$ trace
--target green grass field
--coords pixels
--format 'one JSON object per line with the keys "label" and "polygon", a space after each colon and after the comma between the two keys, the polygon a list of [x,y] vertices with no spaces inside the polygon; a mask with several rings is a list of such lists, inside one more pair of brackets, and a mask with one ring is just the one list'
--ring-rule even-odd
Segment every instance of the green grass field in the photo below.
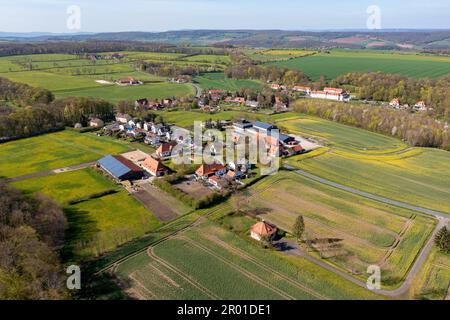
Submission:
{"label": "green grass field", "polygon": [[328,79],[333,79],[341,75],[351,72],[360,72],[379,71],[417,78],[424,78],[428,77],[433,78],[444,76],[450,73],[450,58],[446,57],[393,53],[395,52],[384,53],[368,51],[333,50],[330,54],[323,53],[305,57],[295,58],[290,60],[275,62],[274,64],[286,68],[302,70],[314,80],[318,80],[323,74]]}
{"label": "green grass field", "polygon": [[[281,172],[276,175],[265,179],[252,187],[252,193],[245,210],[260,210],[259,217],[268,220],[286,231],[291,232],[297,216],[302,214],[305,218],[306,234],[307,239],[326,239],[328,244],[319,250],[322,256],[345,270],[350,270],[364,276],[368,266],[374,264],[382,266],[383,286],[394,286],[399,284],[433,229],[434,223],[431,218],[420,216],[410,211],[386,205],[329,187],[292,173]],[[331,248],[328,243],[329,238],[337,242]],[[400,242],[394,247],[399,238]]]}
{"label": "green grass field", "polygon": [[[135,61],[140,60],[151,62],[174,64],[188,66],[200,66],[217,70],[223,70],[230,61],[228,56],[212,55],[205,55],[187,56],[180,54],[143,52],[124,52],[125,58],[118,60],[103,60],[93,61],[74,55],[52,54],[45,54],[4,57],[0,58],[0,77],[4,77],[14,81],[51,90],[57,97],[82,96],[107,99],[112,102],[117,102],[123,100],[133,100],[144,97],[158,99],[169,97],[178,97],[195,94],[195,89],[192,85],[186,84],[179,85],[167,82],[166,77],[161,77],[136,70]],[[102,80],[111,82],[128,76],[132,76],[146,84],[142,86],[120,87],[115,85],[101,84],[95,81]],[[223,86],[241,85],[239,81],[234,83],[223,81]],[[249,84],[255,84],[249,80]]]}
{"label": "green grass field", "polygon": [[[122,244],[155,229],[162,224],[145,208],[125,191],[92,168],[43,177],[34,178],[14,183],[14,186],[28,193],[33,193],[37,192],[45,194],[54,199],[64,207],[69,223],[69,228],[66,234],[67,238],[66,251],[68,255],[67,259],[81,259],[93,257],[113,249]],[[91,196],[109,190],[116,190],[116,193],[85,201],[71,206],[70,201]]]}
{"label": "green grass field", "polygon": [[322,152],[318,151],[313,156],[306,154],[286,160],[292,165],[332,181],[371,193],[415,205],[450,213],[450,188],[448,182],[450,178],[450,153],[443,150],[419,148],[408,148],[401,141],[388,137],[321,119],[301,116],[301,118],[280,122],[281,126],[290,132],[319,138],[322,143],[329,147]]}
{"label": "green grass field", "polygon": [[423,266],[418,276],[413,283],[411,288],[408,294],[408,298],[412,299],[435,300],[442,300],[446,298],[447,294],[450,294],[448,291],[450,283],[449,284],[450,274],[450,254],[446,254],[435,248],[431,253],[426,262]]}
{"label": "green grass field", "polygon": [[74,90],[55,91],[57,97],[67,97],[74,96],[100,98],[105,99],[112,102],[116,102],[126,100],[133,101],[145,97],[150,97],[156,99],[160,99],[170,97],[178,97],[190,95],[195,95],[195,90],[192,85],[188,84],[155,83],[153,84],[146,84],[139,86],[134,86],[124,87],[116,85]]}
{"label": "green grass field", "polygon": [[333,148],[355,152],[360,152],[366,154],[374,154],[391,153],[395,151],[400,151],[406,149],[407,145],[397,139],[358,128],[347,126],[334,122],[311,116],[299,115],[297,119],[293,119],[286,121],[281,121],[277,124],[284,130],[295,133],[300,133],[305,136],[313,137],[320,140],[321,143]]}
{"label": "green grass field", "polygon": [[105,155],[122,153],[133,149],[131,144],[117,140],[108,139],[91,134],[82,134],[66,130],[59,132],[50,134],[46,134],[35,137],[0,144],[0,177],[15,177],[41,171],[45,171],[97,160]]}
{"label": "green grass field", "polygon": [[199,83],[200,87],[205,90],[210,89],[217,89],[231,91],[237,91],[243,88],[250,88],[255,90],[259,89],[263,86],[260,81],[252,80],[242,80],[230,79],[226,78],[223,73],[210,73],[208,74],[204,74],[200,76],[195,77],[195,81]]}
{"label": "green grass field", "polygon": [[243,299],[260,300],[283,299],[375,299],[379,297],[342,279],[338,278],[333,274],[302,259],[291,260],[272,251],[262,249],[259,245],[250,242],[247,237],[244,239],[233,233],[224,229],[213,223],[207,222],[175,238],[156,246],[153,251],[143,253],[120,264],[115,272],[119,278],[130,283],[130,287],[126,291],[135,298],[146,299]]}

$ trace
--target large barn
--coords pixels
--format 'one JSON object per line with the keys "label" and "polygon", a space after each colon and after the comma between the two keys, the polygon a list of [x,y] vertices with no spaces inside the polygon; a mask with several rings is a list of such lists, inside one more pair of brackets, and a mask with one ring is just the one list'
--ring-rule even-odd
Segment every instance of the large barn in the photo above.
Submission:
{"label": "large barn", "polygon": [[115,156],[109,155],[97,161],[100,167],[113,177],[118,180],[122,181],[127,180],[135,180],[143,178],[144,173],[142,169],[133,163],[129,160],[121,156]]}

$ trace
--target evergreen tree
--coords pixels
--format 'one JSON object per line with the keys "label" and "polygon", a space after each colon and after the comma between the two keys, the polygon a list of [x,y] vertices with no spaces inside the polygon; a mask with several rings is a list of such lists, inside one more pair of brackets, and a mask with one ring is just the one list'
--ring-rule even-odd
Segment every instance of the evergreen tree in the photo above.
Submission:
{"label": "evergreen tree", "polygon": [[297,218],[293,228],[293,233],[299,242],[300,241],[302,237],[305,230],[305,226],[303,216],[301,215],[297,217]]}

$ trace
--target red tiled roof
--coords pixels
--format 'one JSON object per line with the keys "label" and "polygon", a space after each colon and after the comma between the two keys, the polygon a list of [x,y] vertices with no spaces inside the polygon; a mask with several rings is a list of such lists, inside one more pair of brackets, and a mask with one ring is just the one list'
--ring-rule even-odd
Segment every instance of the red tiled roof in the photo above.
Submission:
{"label": "red tiled roof", "polygon": [[164,143],[160,145],[160,146],[157,150],[158,154],[159,153],[171,152],[173,148],[176,144],[177,143],[173,141],[169,143]]}
{"label": "red tiled roof", "polygon": [[264,237],[267,236],[271,236],[277,232],[277,228],[263,221],[261,222],[259,222],[252,227],[251,230],[253,232],[259,235]]}
{"label": "red tiled roof", "polygon": [[149,170],[154,173],[161,172],[167,172],[168,170],[168,169],[162,162],[151,157],[149,157],[144,161],[142,165]]}
{"label": "red tiled roof", "polygon": [[196,174],[199,176],[208,176],[214,174],[218,171],[225,169],[225,168],[222,164],[216,163],[214,164],[204,164],[197,169]]}

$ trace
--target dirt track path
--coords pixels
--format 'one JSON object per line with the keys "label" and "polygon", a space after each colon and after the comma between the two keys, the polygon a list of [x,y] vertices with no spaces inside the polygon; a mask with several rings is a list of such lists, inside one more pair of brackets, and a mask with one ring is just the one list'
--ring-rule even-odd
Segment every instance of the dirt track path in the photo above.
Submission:
{"label": "dirt track path", "polygon": [[10,178],[4,179],[5,182],[10,183],[17,182],[25,180],[39,177],[43,177],[67,172],[75,171],[84,169],[89,167],[95,165],[96,161],[93,162],[89,162],[70,166],[62,168],[45,171],[42,171],[25,175],[12,178]]}

